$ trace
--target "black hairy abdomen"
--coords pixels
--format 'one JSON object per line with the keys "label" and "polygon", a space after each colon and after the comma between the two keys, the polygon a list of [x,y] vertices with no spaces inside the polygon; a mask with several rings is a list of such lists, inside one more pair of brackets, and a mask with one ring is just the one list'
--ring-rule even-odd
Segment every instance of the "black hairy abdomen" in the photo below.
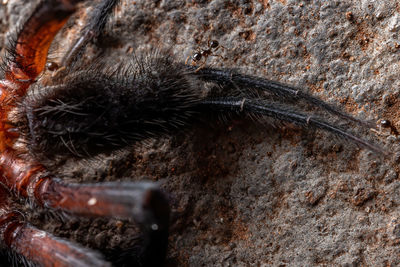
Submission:
{"label": "black hairy abdomen", "polygon": [[196,88],[195,82],[187,78],[183,71],[180,67],[172,66],[166,59],[152,59],[152,62],[142,62],[140,66],[134,65],[110,74],[94,71],[77,72],[67,75],[60,84],[32,90],[42,93],[32,94],[23,101],[22,105],[25,116],[22,128],[30,151],[39,157],[52,158],[53,156],[72,155],[80,157],[92,156],[102,153],[106,153],[124,147],[137,141],[167,133],[186,125],[192,119],[194,107],[200,99],[200,92]]}

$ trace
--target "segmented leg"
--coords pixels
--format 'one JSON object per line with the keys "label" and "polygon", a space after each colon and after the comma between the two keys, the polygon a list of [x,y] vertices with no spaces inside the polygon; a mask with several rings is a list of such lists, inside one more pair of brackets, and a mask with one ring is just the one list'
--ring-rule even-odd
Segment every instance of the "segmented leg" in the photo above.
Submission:
{"label": "segmented leg", "polygon": [[302,100],[314,106],[325,110],[346,120],[355,122],[366,127],[375,128],[374,123],[358,119],[351,116],[331,105],[298,89],[276,82],[257,77],[240,74],[225,70],[208,68],[203,68],[199,70],[187,67],[194,72],[192,74],[205,81],[211,81],[231,87],[238,87],[244,89],[255,89],[269,92],[289,100]]}
{"label": "segmented leg", "polygon": [[[18,96],[22,96],[26,93],[26,89],[32,84],[44,68],[47,57],[48,50],[56,34],[63,26],[70,16],[75,10],[75,5],[83,0],[56,0],[52,1],[42,1],[36,8],[30,17],[26,21],[21,29],[17,34],[17,36],[8,52],[9,52],[5,74],[5,79],[2,83],[1,89],[4,91],[1,97],[2,102],[7,99]],[[10,105],[9,101],[7,104]]]}
{"label": "segmented leg", "polygon": [[100,4],[93,9],[88,20],[86,25],[82,31],[79,38],[76,39],[74,44],[70,50],[66,53],[61,62],[62,66],[67,68],[77,61],[78,58],[88,43],[99,36],[103,30],[107,21],[107,19],[114,8],[121,0],[105,0]]}
{"label": "segmented leg", "polygon": [[162,195],[154,184],[146,183],[110,183],[86,184],[85,185],[64,183],[58,179],[56,179],[49,175],[41,165],[37,164],[32,164],[21,159],[16,158],[10,151],[5,151],[0,156],[0,172],[3,174],[0,178],[0,182],[6,185],[19,195],[29,199],[40,205],[62,211],[79,215],[115,217],[124,218],[132,218],[141,223],[146,223],[151,227],[157,224],[157,229],[167,228],[167,225],[160,223],[154,219],[159,217],[153,208],[149,203],[157,203],[158,206],[163,206],[163,214],[168,214],[169,211],[166,199]]}
{"label": "segmented leg", "polygon": [[242,98],[217,98],[210,100],[204,100],[201,104],[208,108],[211,108],[215,110],[226,111],[232,111],[237,113],[258,114],[267,116],[280,121],[284,121],[300,125],[305,125],[328,131],[346,139],[350,140],[359,145],[376,152],[385,154],[385,152],[380,148],[350,133],[345,131],[318,118],[290,110],[285,110],[276,106],[275,105],[264,101]]}
{"label": "segmented leg", "polygon": [[21,214],[13,210],[9,192],[0,184],[0,237],[8,248],[17,253],[25,257],[28,261],[33,262],[41,266],[59,266],[61,267],[76,266],[88,267],[93,266],[112,266],[102,258],[102,256],[96,252],[89,249],[78,246],[68,241],[57,238],[24,222],[23,218]]}

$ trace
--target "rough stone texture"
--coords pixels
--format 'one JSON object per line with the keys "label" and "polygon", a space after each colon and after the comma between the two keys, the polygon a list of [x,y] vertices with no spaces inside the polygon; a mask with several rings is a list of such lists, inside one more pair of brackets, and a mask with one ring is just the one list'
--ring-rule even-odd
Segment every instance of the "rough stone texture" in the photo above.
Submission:
{"label": "rough stone texture", "polygon": [[[201,125],[189,132],[139,145],[129,151],[91,163],[90,169],[82,169],[84,164],[65,165],[66,177],[82,180],[111,180],[122,177],[145,177],[163,182],[163,186],[170,196],[173,213],[168,262],[170,266],[315,266],[319,265],[348,266],[396,266],[400,264],[400,193],[398,139],[385,130],[380,135],[370,131],[369,138],[394,153],[386,160],[366,150],[361,150],[345,141],[324,133],[300,129],[289,126],[276,129],[243,120],[236,120],[226,124],[217,124],[213,127]],[[237,69],[244,73],[256,75],[298,86],[330,102],[339,103],[347,111],[355,116],[366,119],[390,119],[395,126],[400,126],[398,111],[400,43],[400,5],[394,1],[370,1],[366,0],[338,1],[297,1],[293,0],[235,1],[132,1],[122,0],[97,47],[90,47],[88,55],[101,49],[111,62],[153,48],[161,49],[174,55],[177,61],[183,62],[198,47],[206,47],[208,39],[216,39],[226,48],[217,52],[224,57],[210,57],[206,65]],[[34,215],[37,225],[55,233],[96,248],[119,246],[129,239],[129,227],[122,233],[104,226],[100,230],[98,221],[77,220],[54,223],[55,217],[45,221]],[[18,0],[12,0],[0,9],[0,29],[4,32],[9,24],[13,25],[23,11]]]}

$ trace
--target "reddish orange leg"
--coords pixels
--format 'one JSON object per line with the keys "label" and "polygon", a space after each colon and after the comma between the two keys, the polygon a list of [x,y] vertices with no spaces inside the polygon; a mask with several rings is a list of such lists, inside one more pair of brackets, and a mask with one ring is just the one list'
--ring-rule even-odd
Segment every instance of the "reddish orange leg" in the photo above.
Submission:
{"label": "reddish orange leg", "polygon": [[144,182],[140,183],[120,183],[74,184],[65,183],[48,175],[43,167],[38,164],[32,164],[21,159],[16,158],[14,154],[8,151],[4,151],[0,156],[0,171],[3,175],[0,178],[0,182],[4,184],[20,195],[42,206],[51,208],[78,215],[115,217],[122,218],[131,218],[152,230],[159,230],[166,231],[168,227],[169,209],[168,202],[156,185]]}
{"label": "reddish orange leg", "polygon": [[89,249],[78,246],[70,242],[55,237],[24,222],[21,214],[11,210],[12,205],[9,193],[4,187],[0,185],[0,236],[4,241],[5,245],[17,253],[24,256],[28,260],[42,266],[58,266],[62,267],[73,266],[111,266],[108,262],[104,261],[99,254]]}
{"label": "reddish orange leg", "polygon": [[89,184],[67,184],[55,179],[48,179],[39,185],[38,197],[44,206],[69,212],[80,215],[93,216],[109,216],[123,218],[132,218],[150,230],[161,230],[165,231],[168,224],[169,212],[168,202],[159,190],[157,186],[152,183],[147,182],[129,183],[111,183]]}
{"label": "reddish orange leg", "polygon": [[[5,78],[3,82],[3,90],[7,91],[9,97],[24,96],[27,89],[35,80],[44,68],[49,48],[56,34],[63,26],[68,19],[70,15],[74,13],[76,4],[83,0],[54,0],[52,1],[43,1],[32,14],[18,33],[16,42],[11,49],[10,61],[7,67]],[[3,93],[2,98],[6,98]]]}

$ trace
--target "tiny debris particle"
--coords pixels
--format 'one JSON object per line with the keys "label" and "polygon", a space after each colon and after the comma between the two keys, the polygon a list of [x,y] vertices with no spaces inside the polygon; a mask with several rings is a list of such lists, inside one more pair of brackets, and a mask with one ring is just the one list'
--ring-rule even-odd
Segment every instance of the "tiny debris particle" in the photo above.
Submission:
{"label": "tiny debris particle", "polygon": [[118,220],[118,222],[117,220],[115,224],[117,228],[123,228],[121,227],[125,224],[123,222]]}
{"label": "tiny debris particle", "polygon": [[388,28],[390,32],[398,32],[398,31],[400,28],[400,16],[398,14],[394,14],[396,15],[392,16],[388,22]]}
{"label": "tiny debris particle", "polygon": [[346,12],[346,19],[350,21],[354,21],[354,16],[352,12]]}
{"label": "tiny debris particle", "polygon": [[88,205],[92,206],[96,204],[97,203],[97,199],[95,198],[91,198],[90,200],[89,198]]}
{"label": "tiny debris particle", "polygon": [[46,233],[41,231],[41,232],[36,233],[32,236],[35,238],[42,238],[46,237]]}

